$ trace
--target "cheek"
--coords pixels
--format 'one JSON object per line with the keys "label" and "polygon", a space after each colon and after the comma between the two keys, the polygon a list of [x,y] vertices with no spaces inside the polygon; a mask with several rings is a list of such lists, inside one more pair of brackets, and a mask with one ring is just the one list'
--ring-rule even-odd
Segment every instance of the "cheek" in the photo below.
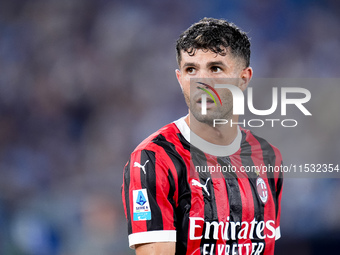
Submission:
{"label": "cheek", "polygon": [[224,105],[228,105],[232,104],[233,100],[233,97],[231,92],[229,91],[231,90],[227,90],[227,89],[223,91],[225,93],[221,93],[220,96],[222,101]]}
{"label": "cheek", "polygon": [[183,92],[190,93],[190,79],[184,78],[181,80],[181,83]]}
{"label": "cheek", "polygon": [[190,96],[190,87],[184,87],[183,89],[183,93],[189,100]]}

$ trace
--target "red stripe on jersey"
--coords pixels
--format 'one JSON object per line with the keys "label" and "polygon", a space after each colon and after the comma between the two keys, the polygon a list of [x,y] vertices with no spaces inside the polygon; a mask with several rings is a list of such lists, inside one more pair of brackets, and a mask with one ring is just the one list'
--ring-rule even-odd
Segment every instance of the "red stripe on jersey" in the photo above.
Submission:
{"label": "red stripe on jersey", "polygon": [[[275,164],[277,166],[281,166],[282,164],[282,157],[281,153],[275,146],[271,146],[274,151],[275,155],[276,155],[276,159]],[[275,179],[279,178],[283,178],[283,175],[281,175],[280,176],[280,172],[276,172],[274,173],[274,177]],[[281,173],[282,174],[282,171]]]}

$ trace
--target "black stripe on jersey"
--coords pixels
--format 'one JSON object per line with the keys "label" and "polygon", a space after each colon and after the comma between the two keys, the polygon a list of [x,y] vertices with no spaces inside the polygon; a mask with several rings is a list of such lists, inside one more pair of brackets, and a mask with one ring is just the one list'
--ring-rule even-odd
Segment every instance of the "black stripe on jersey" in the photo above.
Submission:
{"label": "black stripe on jersey", "polygon": [[[242,222],[242,203],[239,186],[238,181],[238,179],[236,173],[223,171],[223,175],[225,180],[227,191],[228,198],[229,202],[229,212],[230,210],[229,222]],[[228,168],[226,169],[231,169],[231,165],[230,158],[228,157],[218,157],[217,160],[221,167],[225,166]],[[231,244],[234,242],[238,243],[238,234],[241,229],[241,226],[236,226],[236,234],[235,232],[236,241],[228,241],[227,243]],[[231,232],[231,227],[229,227],[228,230],[227,236],[232,239]]]}
{"label": "black stripe on jersey", "polygon": [[[229,222],[242,222],[242,201],[239,187],[237,175],[235,173],[223,171],[223,177],[224,175],[226,185],[228,198],[229,202],[229,207],[230,215]],[[218,157],[218,162],[222,167],[227,166],[230,170],[229,165],[231,166],[231,163],[229,157],[220,157],[219,159]],[[241,226],[236,226],[236,241],[234,241],[238,243],[238,234],[241,229]],[[228,235],[230,239],[231,237],[231,227],[229,227],[228,231]],[[227,243],[231,243],[230,241]]]}
{"label": "black stripe on jersey", "polygon": [[186,150],[190,152],[191,145],[190,144],[183,136],[181,133],[178,133],[177,135],[179,140],[181,143],[182,147]]}
{"label": "black stripe on jersey", "polygon": [[[247,173],[248,175],[248,179],[251,187],[254,205],[254,216],[256,221],[264,221],[264,205],[262,201],[260,199],[257,193],[257,189],[256,182],[257,179],[254,173]],[[244,131],[242,131],[241,153],[240,155],[243,167],[244,166],[254,166],[254,163],[251,157],[252,153],[251,149],[251,145],[246,141],[246,135]],[[255,237],[256,236],[255,240],[258,241],[263,241],[265,244],[264,240],[258,238],[257,233],[254,233]],[[264,248],[261,254],[263,254],[265,248]]]}
{"label": "black stripe on jersey", "polygon": [[163,224],[162,213],[156,199],[157,196],[156,191],[156,176],[155,169],[156,165],[155,152],[146,150],[141,150],[141,162],[142,166],[148,160],[150,161],[145,166],[146,175],[142,169],[140,169],[140,173],[141,185],[143,189],[147,189],[148,196],[149,202],[151,209],[151,220],[146,221],[147,223],[147,231],[159,230],[163,230]]}
{"label": "black stripe on jersey", "polygon": [[[263,151],[263,159],[265,166],[271,165],[271,166],[275,167],[276,157],[275,153],[272,147],[267,141],[260,137],[253,135],[258,142],[260,143],[262,151]],[[273,199],[275,205],[276,217],[278,213],[278,199],[279,191],[277,194],[275,184],[274,173],[270,171],[267,172],[268,181],[271,191]],[[282,182],[282,178],[280,178],[281,183]]]}
{"label": "black stripe on jersey", "polygon": [[125,203],[126,211],[128,226],[128,233],[129,235],[132,234],[132,229],[130,207],[129,191],[130,177],[130,161],[129,161],[126,166],[124,170],[124,187]]}
{"label": "black stripe on jersey", "polygon": [[[275,209],[276,207],[276,218],[277,218],[279,210],[279,205],[278,200],[279,202],[279,198],[283,184],[283,174],[281,171],[279,174],[279,177],[277,181],[277,185],[276,200]],[[282,162],[281,163],[282,165]]]}
{"label": "black stripe on jersey", "polygon": [[[189,216],[191,205],[191,190],[187,178],[188,175],[186,165],[181,155],[177,152],[174,144],[166,140],[163,135],[159,135],[154,138],[152,142],[163,148],[174,165],[176,169],[178,178],[178,195],[179,193],[178,202],[178,207],[175,209],[177,222],[181,222],[181,225],[176,226],[177,231],[176,254],[186,254],[188,238],[189,224]],[[177,137],[184,139],[180,141],[182,145],[186,150],[191,150],[186,145],[184,137],[183,138],[181,134]],[[173,188],[175,189],[175,185]]]}
{"label": "black stripe on jersey", "polygon": [[172,173],[170,169],[168,169],[168,178],[170,186],[170,188],[168,196],[168,200],[172,206],[174,210],[173,211],[174,226],[176,229],[177,222],[177,218],[175,208],[176,210],[176,204],[174,199],[175,187],[176,187],[174,178]]}
{"label": "black stripe on jersey", "polygon": [[[232,163],[231,165],[230,157],[228,156],[224,156],[226,157],[217,157],[217,159],[218,163],[222,166],[220,167],[226,166],[226,170],[227,168],[228,170],[232,168]],[[223,171],[224,178],[233,178],[237,179],[237,174],[232,171]]]}

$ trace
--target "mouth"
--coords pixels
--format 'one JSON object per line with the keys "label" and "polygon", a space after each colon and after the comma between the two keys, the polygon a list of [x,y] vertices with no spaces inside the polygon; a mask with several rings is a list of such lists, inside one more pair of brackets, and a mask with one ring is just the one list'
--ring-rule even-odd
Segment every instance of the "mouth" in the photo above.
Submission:
{"label": "mouth", "polygon": [[[215,104],[213,100],[210,98],[208,96],[206,100],[207,104]],[[202,104],[202,98],[200,97],[196,102],[196,103],[201,104]]]}

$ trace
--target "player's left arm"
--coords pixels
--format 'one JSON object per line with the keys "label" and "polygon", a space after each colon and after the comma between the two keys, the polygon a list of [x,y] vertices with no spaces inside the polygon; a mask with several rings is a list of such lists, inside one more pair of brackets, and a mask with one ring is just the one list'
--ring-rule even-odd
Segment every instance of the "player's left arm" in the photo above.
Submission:
{"label": "player's left arm", "polygon": [[174,242],[156,242],[152,243],[149,243],[136,245],[136,255],[174,255],[176,250],[176,243]]}
{"label": "player's left arm", "polygon": [[176,243],[176,225],[175,210],[177,198],[176,193],[177,188],[169,167],[167,164],[167,157],[159,150],[153,148],[138,150],[132,153],[131,157],[124,170],[124,177],[122,189],[122,199],[128,224],[129,244],[131,248],[139,247],[137,254],[144,254],[142,251],[148,250],[150,255],[152,250],[159,250],[159,244],[147,245],[151,243]]}
{"label": "player's left arm", "polygon": [[276,206],[276,236],[275,238],[276,240],[280,238],[281,236],[280,224],[281,210],[281,200],[282,196],[283,180],[283,174],[282,167],[283,165],[282,156],[279,150],[275,148],[276,150],[276,156],[275,165],[278,166],[281,171],[277,172],[275,177],[276,181]]}

